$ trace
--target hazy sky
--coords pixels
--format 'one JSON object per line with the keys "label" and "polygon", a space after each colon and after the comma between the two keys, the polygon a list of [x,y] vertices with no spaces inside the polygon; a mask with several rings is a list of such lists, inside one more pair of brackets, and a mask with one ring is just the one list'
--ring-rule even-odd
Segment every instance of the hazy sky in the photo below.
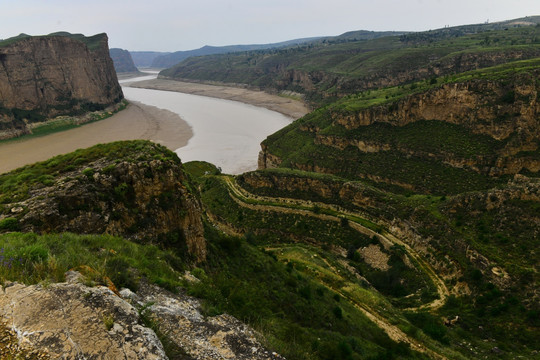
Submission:
{"label": "hazy sky", "polygon": [[458,25],[498,21],[533,15],[540,15],[540,0],[188,0],[124,0],[0,0],[0,38],[7,38],[23,33],[38,35],[59,31],[66,31],[88,35],[104,32],[108,34],[110,47],[118,47],[130,50],[176,51],[198,48],[204,45],[257,44],[283,41],[297,38],[340,34],[352,30],[396,30],[419,31]]}

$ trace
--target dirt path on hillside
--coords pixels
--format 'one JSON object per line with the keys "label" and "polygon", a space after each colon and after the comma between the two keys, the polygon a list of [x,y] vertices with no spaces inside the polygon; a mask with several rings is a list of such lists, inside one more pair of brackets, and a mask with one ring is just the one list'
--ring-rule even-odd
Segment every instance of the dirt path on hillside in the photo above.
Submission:
{"label": "dirt path on hillside", "polygon": [[[317,214],[310,210],[296,209],[290,206],[294,204],[297,206],[325,208],[335,211],[344,216],[349,216],[362,217],[362,214],[358,214],[346,211],[336,206],[323,203],[307,201],[299,199],[277,198],[264,196],[254,195],[242,188],[230,177],[224,177],[226,183],[233,196],[234,200],[242,206],[255,210],[277,211],[287,213],[295,213],[318,218],[322,220],[341,221],[341,219],[337,216],[322,214]],[[375,236],[384,244],[397,245],[404,247],[408,255],[417,261],[426,275],[432,280],[436,287],[439,298],[431,302],[416,308],[411,308],[407,310],[431,309],[435,310],[443,306],[450,293],[444,281],[437,273],[433,267],[425,260],[421,254],[416,251],[406,243],[399,239],[389,232],[378,233],[356,222],[349,220],[349,225],[355,230],[370,237]],[[279,205],[267,205],[246,203],[243,199],[247,199],[260,202],[275,203]]]}
{"label": "dirt path on hillside", "polygon": [[[257,211],[270,211],[294,214],[299,214],[329,221],[340,221],[340,217],[324,214],[317,214],[310,210],[298,209],[291,206],[298,205],[312,207],[315,205],[320,208],[327,208],[336,211],[336,206],[320,203],[316,203],[297,199],[275,198],[264,196],[253,195],[242,188],[229,176],[222,177],[228,188],[232,198],[238,205]],[[449,295],[449,291],[443,279],[439,277],[435,271],[428,262],[424,260],[422,256],[408,245],[391,234],[387,232],[380,234],[353,221],[349,221],[349,225],[354,229],[364,234],[372,236],[376,236],[381,240],[388,243],[403,246],[408,254],[418,262],[422,269],[430,278],[436,286],[439,298],[429,303],[423,305],[417,308],[407,310],[416,310],[428,308],[433,310],[442,306]],[[414,350],[427,353],[431,356],[438,359],[445,359],[445,357],[426,347],[416,340],[411,338],[396,326],[391,324],[381,315],[375,310],[361,303],[328,284],[335,291],[350,301],[354,306],[365,314],[369,319],[386,332],[389,337],[395,341],[402,341],[408,343]],[[340,215],[352,215],[359,216],[359,214],[345,212]],[[269,205],[254,203],[259,201],[269,202]],[[333,267],[327,262],[331,269]]]}
{"label": "dirt path on hillside", "polygon": [[242,102],[256,106],[266,108],[281,113],[294,119],[297,119],[305,115],[310,111],[304,102],[292,98],[275,95],[260,91],[251,90],[244,88],[221,85],[213,85],[162,79],[154,79],[130,83],[130,87],[179,92]]}
{"label": "dirt path on hillside", "polygon": [[0,143],[0,173],[4,173],[25,165],[46,160],[54,156],[71,152],[75,150],[113,141],[143,139],[150,140],[163,145],[172,150],[185,146],[193,135],[191,127],[175,113],[133,101],[127,108],[115,114],[109,118],[68,130],[40,137],[9,141]]}

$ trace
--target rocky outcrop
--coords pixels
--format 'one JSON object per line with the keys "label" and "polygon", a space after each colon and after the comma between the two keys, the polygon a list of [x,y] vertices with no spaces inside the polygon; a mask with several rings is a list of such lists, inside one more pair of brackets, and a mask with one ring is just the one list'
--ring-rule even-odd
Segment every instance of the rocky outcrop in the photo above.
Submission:
{"label": "rocky outcrop", "polygon": [[[323,110],[325,121],[331,120],[331,127],[322,129],[306,120],[298,126],[298,130],[309,133],[313,136],[313,145],[333,147],[341,151],[353,147],[364,153],[394,152],[403,157],[424,159],[437,162],[455,168],[471,170],[480,174],[492,176],[511,175],[525,171],[536,173],[540,170],[540,101],[540,88],[536,80],[540,73],[536,70],[509,75],[505,80],[479,79],[455,83],[448,83],[420,93],[414,93],[396,101],[352,111],[336,106],[336,110]],[[491,138],[492,148],[483,154],[467,154],[466,156],[444,150],[444,146],[424,151],[408,146],[407,140],[396,139],[374,139],[360,135],[362,128],[374,125],[388,124],[395,128],[403,127],[420,122],[445,122],[463,131]],[[280,167],[284,159],[272,154],[273,143],[268,139],[261,144],[262,150],[259,156],[259,169]],[[297,168],[310,171],[321,167],[314,158],[312,164],[295,164]]]}
{"label": "rocky outcrop", "polygon": [[138,72],[138,70],[134,63],[129,51],[117,48],[112,48],[109,52],[112,60],[114,64],[114,67],[117,73],[121,73]]}
{"label": "rocky outcrop", "polygon": [[28,123],[39,122],[54,116],[79,113],[101,109],[118,102],[124,97],[115,73],[113,63],[109,55],[107,34],[101,34],[90,37],[63,33],[39,37],[22,37],[15,41],[6,40],[0,43],[0,130],[11,129],[24,129]]}
{"label": "rocky outcrop", "polygon": [[442,121],[466,127],[475,133],[488,135],[497,140],[507,139],[510,135],[519,132],[521,143],[517,150],[512,148],[515,143],[510,143],[507,152],[512,153],[523,150],[523,146],[529,145],[528,150],[537,149],[529,143],[536,140],[540,124],[537,117],[540,112],[540,104],[538,100],[539,89],[535,81],[538,74],[534,73],[528,75],[516,76],[510,86],[494,81],[484,80],[477,80],[469,82],[445,84],[439,87],[426,92],[412,95],[389,105],[376,106],[351,114],[335,114],[334,122],[350,130],[380,122],[388,123],[394,126],[404,126],[413,122],[425,120],[433,120]]}
{"label": "rocky outcrop", "polygon": [[227,314],[210,317],[206,317],[201,314],[201,304],[198,300],[183,293],[173,294],[154,285],[142,286],[136,294],[128,290],[122,290],[120,294],[138,307],[148,304],[153,304],[147,309],[157,321],[161,332],[167,335],[169,339],[186,352],[187,355],[193,359],[201,360],[214,359],[257,360],[284,359],[277,354],[266,349],[259,341],[262,336],[235,318]]}
{"label": "rocky outcrop", "polygon": [[[73,166],[71,170],[63,172],[47,182],[36,184],[28,190],[28,198],[6,205],[6,209],[10,209],[7,215],[17,217],[21,231],[42,233],[57,232],[69,232],[91,234],[99,234],[106,233],[140,241],[160,242],[167,246],[173,246],[186,251],[197,261],[205,260],[206,246],[203,229],[201,204],[195,193],[190,190],[190,183],[177,156],[158,145],[142,142],[151,148],[137,151],[136,147],[127,155],[116,155],[112,152],[105,156]],[[100,145],[86,151],[99,151]]]}
{"label": "rocky outcrop", "polygon": [[[119,296],[104,286],[91,287],[84,285],[84,276],[71,270],[66,274],[67,282],[52,284],[47,286],[10,283],[0,288],[0,317],[3,321],[0,325],[0,353],[8,358],[20,356],[35,359],[94,359],[168,359],[161,341],[164,335],[173,346],[177,358],[197,360],[220,359],[257,360],[284,359],[277,354],[266,349],[257,339],[258,335],[255,331],[231,316],[226,314],[207,318],[202,315],[199,301],[182,293],[175,295],[156,286],[145,284],[136,294],[127,289],[120,290]],[[151,329],[146,326],[154,323]]]}
{"label": "rocky outcrop", "polygon": [[[15,282],[0,288],[0,317],[4,323],[4,327],[18,335],[11,339],[12,345],[22,345],[27,352],[40,351],[42,358],[59,359],[105,358],[114,359],[142,359],[167,360],[163,347],[154,331],[141,325],[137,309],[105,287],[89,287],[76,282],[54,284],[44,287],[38,285],[26,286]],[[9,345],[3,343],[0,347]]]}

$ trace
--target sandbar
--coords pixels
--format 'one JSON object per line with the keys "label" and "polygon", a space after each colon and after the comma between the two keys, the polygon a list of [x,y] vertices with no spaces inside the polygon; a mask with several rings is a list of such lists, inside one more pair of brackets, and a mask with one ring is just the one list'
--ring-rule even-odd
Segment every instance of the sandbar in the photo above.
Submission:
{"label": "sandbar", "polygon": [[156,79],[139,81],[126,85],[130,87],[179,92],[228,100],[237,101],[264,108],[278,112],[296,120],[305,115],[310,111],[304,102],[288,97],[271,94],[266,92],[243,88],[223,85],[212,85],[200,83],[163,79]]}
{"label": "sandbar", "polygon": [[178,115],[170,111],[136,102],[130,102],[127,108],[115,114],[109,118],[68,130],[40,137],[9,141],[0,144],[0,173],[4,173],[25,165],[46,160],[54,156],[71,152],[81,148],[86,148],[101,143],[124,140],[146,139],[163,145],[173,151],[187,145],[188,141],[193,135],[191,127]]}

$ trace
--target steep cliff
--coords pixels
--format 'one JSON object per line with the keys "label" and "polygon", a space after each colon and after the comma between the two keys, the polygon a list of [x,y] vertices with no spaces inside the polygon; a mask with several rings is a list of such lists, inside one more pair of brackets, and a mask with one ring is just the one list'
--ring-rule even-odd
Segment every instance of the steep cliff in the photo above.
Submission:
{"label": "steep cliff", "polygon": [[109,52],[112,60],[114,64],[115,69],[117,73],[138,72],[138,70],[135,65],[129,51],[117,48],[112,48]]}
{"label": "steep cliff", "polygon": [[109,55],[107,34],[100,34],[90,37],[65,33],[58,33],[39,37],[22,36],[0,42],[0,130],[11,129],[25,129],[27,123],[39,122],[55,116],[99,110],[118,102],[123,98],[122,90],[118,83],[112,60]]}
{"label": "steep cliff", "polygon": [[[190,183],[183,170],[181,162],[175,154],[158,145],[142,141],[120,142],[97,146],[59,157],[18,170],[0,177],[4,192],[0,200],[3,204],[2,218],[11,217],[17,219],[18,229],[27,232],[49,233],[68,232],[91,234],[107,233],[145,242],[159,242],[167,246],[173,246],[188,253],[197,261],[205,260],[206,244],[203,232],[200,201],[190,189]],[[28,176],[33,173],[42,174],[32,183],[14,185],[15,178]]]}
{"label": "steep cliff", "polygon": [[264,140],[259,158],[259,168],[284,167],[335,174],[348,178],[364,178],[416,191],[452,193],[475,189],[485,189],[493,186],[499,177],[523,172],[535,174],[540,171],[540,123],[538,119],[540,114],[537,60],[531,60],[469,73],[453,81],[445,81],[442,77],[432,81],[362,93],[347,98],[312,113]]}

